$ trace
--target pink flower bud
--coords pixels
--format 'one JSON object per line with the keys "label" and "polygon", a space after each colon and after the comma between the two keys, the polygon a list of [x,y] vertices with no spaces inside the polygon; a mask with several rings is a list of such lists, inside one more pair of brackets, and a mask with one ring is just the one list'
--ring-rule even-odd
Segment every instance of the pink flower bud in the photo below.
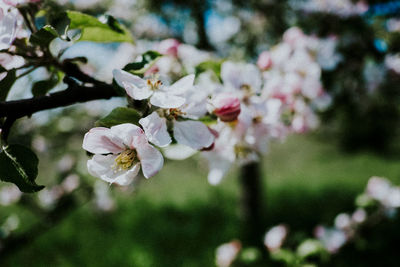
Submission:
{"label": "pink flower bud", "polygon": [[170,39],[166,39],[160,42],[158,46],[158,51],[163,54],[168,55],[175,57],[177,57],[178,49],[180,43],[178,40],[171,38]]}
{"label": "pink flower bud", "polygon": [[271,52],[265,51],[259,55],[257,62],[257,66],[263,71],[269,69],[272,65],[272,61],[270,53]]}
{"label": "pink flower bud", "polygon": [[238,98],[230,94],[220,94],[216,96],[212,102],[215,108],[214,110],[214,114],[218,116],[221,120],[222,121],[227,122],[231,122],[236,120],[240,113],[241,112],[240,101]]}

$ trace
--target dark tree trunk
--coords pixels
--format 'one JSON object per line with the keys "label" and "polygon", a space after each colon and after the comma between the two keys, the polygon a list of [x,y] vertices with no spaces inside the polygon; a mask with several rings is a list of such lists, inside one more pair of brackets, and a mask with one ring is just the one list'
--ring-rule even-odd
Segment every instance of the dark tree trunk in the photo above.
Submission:
{"label": "dark tree trunk", "polygon": [[262,214],[264,213],[263,200],[262,194],[263,190],[262,181],[261,167],[259,162],[253,162],[255,163],[250,163],[241,167],[240,179],[242,194],[241,205],[241,209],[243,221],[243,241],[254,246],[262,246],[262,240],[264,231],[263,226],[263,218]]}
{"label": "dark tree trunk", "polygon": [[193,11],[193,16],[196,22],[197,27],[198,39],[197,47],[200,49],[207,50],[213,50],[213,46],[210,44],[206,31],[206,23],[204,15],[206,9],[201,5],[203,4],[199,3],[197,8],[193,8],[192,13]]}

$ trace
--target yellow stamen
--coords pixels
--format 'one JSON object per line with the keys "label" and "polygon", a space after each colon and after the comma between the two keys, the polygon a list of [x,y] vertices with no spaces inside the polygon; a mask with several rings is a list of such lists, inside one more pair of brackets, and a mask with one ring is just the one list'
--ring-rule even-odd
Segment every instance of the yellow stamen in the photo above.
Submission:
{"label": "yellow stamen", "polygon": [[162,83],[161,81],[157,79],[157,80],[148,79],[147,81],[147,85],[149,88],[149,89],[154,91],[159,89],[161,87]]}
{"label": "yellow stamen", "polygon": [[128,149],[119,154],[115,160],[115,164],[112,166],[115,171],[127,170],[134,165],[134,164],[137,159],[137,155],[135,150],[132,150]]}
{"label": "yellow stamen", "polygon": [[186,115],[186,112],[183,112],[179,109],[175,108],[171,108],[170,110],[169,108],[169,116],[167,116],[171,119],[177,119],[178,116]]}

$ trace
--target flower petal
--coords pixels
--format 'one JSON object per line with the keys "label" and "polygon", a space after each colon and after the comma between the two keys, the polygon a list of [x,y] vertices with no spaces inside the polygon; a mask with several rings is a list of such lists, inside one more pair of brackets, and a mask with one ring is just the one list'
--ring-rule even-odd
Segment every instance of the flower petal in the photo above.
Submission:
{"label": "flower petal", "polygon": [[174,145],[170,145],[162,149],[163,154],[165,158],[173,160],[183,160],[188,158],[192,156],[198,152],[198,151],[191,148],[187,146],[178,144],[172,144]]}
{"label": "flower petal", "polygon": [[156,145],[160,147],[164,147],[170,144],[172,140],[167,130],[166,119],[159,116],[157,112],[153,112],[148,116],[139,120],[140,126],[141,124],[149,141]]}
{"label": "flower petal", "polygon": [[131,83],[126,82],[122,82],[123,86],[124,87],[127,94],[132,98],[136,100],[141,100],[149,98],[153,93],[152,89],[151,91],[147,86],[142,87],[138,87]]}
{"label": "flower petal", "polygon": [[113,135],[117,136],[123,140],[124,145],[127,146],[132,149],[137,147],[138,146],[143,143],[147,143],[147,140],[144,131],[139,127],[133,124],[129,123],[126,123],[114,126],[110,129]]}
{"label": "flower petal", "polygon": [[230,159],[225,157],[223,152],[220,151],[213,150],[211,151],[202,152],[202,155],[207,159],[209,167],[208,180],[208,182],[212,185],[216,185],[220,183],[226,174],[229,170],[233,163],[234,159]]}
{"label": "flower petal", "polygon": [[174,136],[178,143],[181,144],[186,145],[192,148],[199,150],[211,146],[214,141],[214,137],[209,130],[206,125],[200,122],[196,121],[174,121]]}
{"label": "flower petal", "polygon": [[189,74],[191,75],[188,75],[175,82],[175,83],[168,87],[166,91],[168,92],[176,95],[185,93],[187,91],[193,87],[195,76],[194,74]]}
{"label": "flower petal", "polygon": [[150,144],[146,144],[138,147],[136,149],[138,153],[138,157],[139,157],[142,168],[142,171],[145,178],[149,178],[153,176],[159,172],[163,166],[163,161],[164,163],[163,157],[159,150],[158,150]]}
{"label": "flower petal", "polygon": [[262,84],[261,75],[259,70],[254,64],[239,63],[227,61],[222,64],[221,69],[221,77],[228,90],[236,90],[241,89],[242,86],[250,86],[254,93],[258,92],[261,88],[261,82]]}
{"label": "flower petal", "polygon": [[140,164],[138,163],[129,169],[127,170],[116,170],[111,167],[115,164],[116,155],[94,155],[92,159],[88,160],[87,165],[89,173],[94,176],[100,178],[105,181],[112,183],[116,183],[120,185],[126,185],[130,184],[137,175],[140,169]]}
{"label": "flower petal", "polygon": [[132,74],[123,70],[115,69],[113,71],[113,76],[115,80],[119,86],[124,87],[123,83],[128,83],[133,85],[139,88],[145,87],[146,86],[146,82],[141,78],[138,76]]}
{"label": "flower petal", "polygon": [[91,130],[85,134],[82,147],[87,151],[96,154],[118,153],[125,149],[122,140],[118,138],[114,138],[113,134],[111,133],[110,129],[102,127],[91,128]]}
{"label": "flower petal", "polygon": [[163,108],[177,108],[181,106],[185,103],[185,98],[178,96],[173,95],[165,92],[155,92],[150,99],[150,103],[155,106],[157,106]]}

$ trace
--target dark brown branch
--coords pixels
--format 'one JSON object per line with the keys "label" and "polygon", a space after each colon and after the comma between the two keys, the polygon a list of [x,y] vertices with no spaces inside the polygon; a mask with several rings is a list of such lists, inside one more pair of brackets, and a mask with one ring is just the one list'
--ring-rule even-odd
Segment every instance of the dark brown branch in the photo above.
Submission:
{"label": "dark brown branch", "polygon": [[[69,78],[66,78],[65,81],[69,86],[66,90],[39,97],[27,99],[3,102],[0,102],[0,118],[5,117],[12,117],[16,119],[26,116],[29,116],[36,112],[71,105],[77,103],[101,99],[110,99],[111,97],[118,96],[112,85],[97,81],[93,86],[87,86],[81,85]],[[79,78],[90,80],[89,76]]]}

